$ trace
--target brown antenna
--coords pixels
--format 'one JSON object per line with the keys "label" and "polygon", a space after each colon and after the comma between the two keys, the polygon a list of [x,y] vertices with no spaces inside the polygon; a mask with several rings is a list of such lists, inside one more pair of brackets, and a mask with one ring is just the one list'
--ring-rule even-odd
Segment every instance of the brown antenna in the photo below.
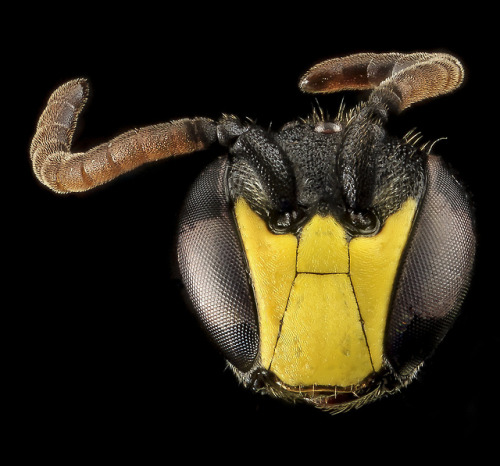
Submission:
{"label": "brown antenna", "polygon": [[55,192],[62,193],[86,191],[111,180],[145,163],[177,155],[189,153],[206,148],[217,139],[216,132],[216,125],[212,120],[204,118],[183,119],[131,130],[111,140],[82,153],[71,153],[71,144],[78,117],[84,106],[88,96],[88,82],[84,79],[75,79],[64,84],[54,91],[48,101],[47,105],[40,118],[30,149],[30,155],[35,175],[43,184]]}
{"label": "brown antenna", "polygon": [[343,57],[326,60],[316,65],[306,72],[300,81],[299,87],[305,92],[312,93],[330,93],[346,90],[359,90],[374,89],[369,101],[387,104],[396,111],[402,111],[414,103],[453,91],[462,84],[464,73],[463,67],[458,59],[450,55],[442,53],[413,53],[409,54],[395,53],[361,53]]}

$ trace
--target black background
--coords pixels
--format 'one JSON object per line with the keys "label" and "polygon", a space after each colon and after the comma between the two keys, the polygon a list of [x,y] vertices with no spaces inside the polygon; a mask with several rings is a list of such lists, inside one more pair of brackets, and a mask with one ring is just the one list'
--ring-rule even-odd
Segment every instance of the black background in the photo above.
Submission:
{"label": "black background", "polygon": [[[103,4],[23,11],[13,18],[17,31],[6,54],[5,106],[11,123],[4,125],[5,159],[14,163],[14,170],[5,170],[8,241],[4,243],[16,259],[8,262],[7,290],[15,297],[6,307],[8,339],[5,382],[14,392],[5,402],[14,413],[9,429],[16,442],[17,454],[73,461],[83,458],[118,459],[138,458],[135,463],[168,462],[176,452],[185,458],[229,458],[234,462],[300,460],[299,451],[310,461],[328,460],[357,462],[381,459],[390,462],[470,450],[477,454],[489,451],[498,411],[495,394],[498,375],[497,304],[488,266],[498,254],[493,246],[496,188],[496,132],[492,124],[497,117],[488,113],[496,99],[492,30],[485,11],[439,13],[424,6],[370,11],[360,5],[344,8],[312,4],[276,7],[275,12],[256,4],[156,6],[141,4],[106,10]],[[479,250],[473,284],[456,325],[414,383],[402,392],[356,411],[333,417],[307,406],[290,405],[242,389],[188,312],[173,272],[176,217],[190,183],[209,161],[222,153],[218,148],[144,167],[86,194],[58,196],[39,185],[30,171],[28,151],[35,124],[51,91],[67,80],[82,76],[91,80],[91,98],[80,120],[74,150],[83,150],[132,128],[183,117],[202,116],[218,118],[222,112],[255,119],[259,124],[276,126],[309,113],[315,100],[297,89],[298,76],[322,59],[363,51],[445,51],[459,56],[467,69],[465,86],[453,94],[413,106],[389,124],[398,136],[416,126],[427,141],[447,137],[434,147],[459,172],[477,207]],[[342,95],[320,97],[321,105],[335,114]],[[345,94],[347,104],[356,104],[359,94]]]}

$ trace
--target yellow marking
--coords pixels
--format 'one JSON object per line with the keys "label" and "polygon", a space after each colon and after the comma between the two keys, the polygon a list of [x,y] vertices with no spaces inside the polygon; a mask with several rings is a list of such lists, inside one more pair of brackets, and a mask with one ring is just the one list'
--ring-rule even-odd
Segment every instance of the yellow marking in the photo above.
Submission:
{"label": "yellow marking", "polygon": [[297,272],[322,273],[349,273],[348,246],[344,228],[338,223],[331,216],[323,217],[316,215],[305,225],[301,233],[300,238],[297,260]]}
{"label": "yellow marking", "polygon": [[235,206],[236,217],[249,265],[259,317],[260,333],[260,353],[262,366],[268,368],[271,361],[278,336],[281,321],[286,308],[291,286],[295,277],[297,240],[293,234],[277,235],[271,233],[264,221],[254,213],[243,199],[239,199]]}
{"label": "yellow marking", "polygon": [[416,201],[410,198],[400,210],[387,219],[381,231],[373,237],[359,237],[352,239],[349,246],[350,252],[350,274],[362,318],[364,322],[364,328],[375,371],[381,370],[383,360],[383,343],[389,305],[395,278],[403,250],[407,242],[416,209]]}
{"label": "yellow marking", "polygon": [[300,273],[295,281],[272,363],[271,370],[285,383],[292,386],[327,385],[348,386],[362,380],[373,371],[368,350],[351,284],[347,274],[333,274],[319,275]]}
{"label": "yellow marking", "polygon": [[266,224],[243,200],[239,199],[235,207],[235,213],[248,262],[256,299],[259,319],[261,367],[272,370],[285,384],[292,386],[323,385],[344,387],[357,384],[382,366],[384,334],[392,289],[399,262],[410,231],[416,207],[415,200],[408,200],[402,209],[388,219],[380,232],[372,237],[356,237],[349,242],[344,229],[334,218],[315,216],[302,230],[299,243],[293,234],[275,235],[270,232]]}

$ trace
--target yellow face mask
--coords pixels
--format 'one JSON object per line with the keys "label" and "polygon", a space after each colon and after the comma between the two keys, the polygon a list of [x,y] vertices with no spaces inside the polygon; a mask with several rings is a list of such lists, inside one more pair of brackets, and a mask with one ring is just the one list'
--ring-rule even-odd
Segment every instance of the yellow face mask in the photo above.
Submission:
{"label": "yellow face mask", "polygon": [[251,210],[245,200],[239,199],[235,206],[235,213],[251,275],[257,306],[260,336],[260,365],[277,377],[281,386],[294,390],[340,390],[346,387],[359,386],[382,368],[384,334],[393,285],[401,257],[410,232],[416,209],[416,202],[410,198],[400,210],[387,219],[384,226],[375,236],[352,238],[333,217],[316,215],[305,225],[298,236],[291,234],[276,235],[270,232],[265,222]]}

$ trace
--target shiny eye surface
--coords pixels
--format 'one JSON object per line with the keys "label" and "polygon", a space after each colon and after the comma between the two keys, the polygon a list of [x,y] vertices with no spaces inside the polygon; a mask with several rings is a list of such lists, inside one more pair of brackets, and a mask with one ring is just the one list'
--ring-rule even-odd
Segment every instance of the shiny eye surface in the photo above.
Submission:
{"label": "shiny eye surface", "polygon": [[341,124],[337,122],[327,121],[319,121],[315,126],[314,131],[321,133],[329,134],[341,132],[342,128]]}

